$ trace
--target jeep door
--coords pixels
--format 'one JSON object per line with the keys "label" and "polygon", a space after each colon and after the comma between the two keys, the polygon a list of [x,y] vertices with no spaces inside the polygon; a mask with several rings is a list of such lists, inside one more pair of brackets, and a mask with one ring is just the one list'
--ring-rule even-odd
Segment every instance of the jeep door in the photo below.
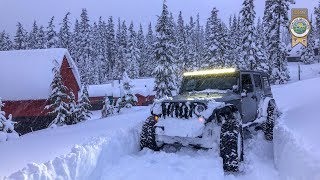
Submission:
{"label": "jeep door", "polygon": [[241,90],[242,98],[241,102],[242,116],[243,123],[246,123],[255,120],[257,113],[258,106],[257,97],[254,91],[255,90],[254,85],[253,77],[252,73],[248,73],[245,72],[241,73]]}
{"label": "jeep door", "polygon": [[254,92],[255,98],[258,104],[264,97],[263,84],[261,74],[259,73],[253,73],[254,87]]}

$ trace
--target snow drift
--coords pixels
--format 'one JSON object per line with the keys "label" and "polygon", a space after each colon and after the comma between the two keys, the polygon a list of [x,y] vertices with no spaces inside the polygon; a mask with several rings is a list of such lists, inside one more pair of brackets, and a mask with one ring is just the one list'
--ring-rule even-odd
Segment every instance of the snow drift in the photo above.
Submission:
{"label": "snow drift", "polygon": [[130,130],[120,130],[115,132],[112,136],[106,137],[101,137],[95,138],[89,143],[82,145],[77,145],[73,148],[69,154],[55,158],[54,160],[39,164],[33,163],[27,165],[27,167],[11,175],[8,179],[26,179],[30,180],[43,179],[90,179],[96,179],[100,176],[99,173],[99,167],[101,167],[107,163],[111,163],[118,160],[121,156],[135,152],[139,150],[138,136],[139,132],[139,128],[135,128]]}
{"label": "snow drift", "polygon": [[319,119],[320,83],[320,78],[316,78],[280,86],[274,86],[273,91],[278,105],[283,114],[283,115],[276,126],[274,132],[274,150],[275,164],[279,171],[281,179],[308,180],[316,180],[320,179],[320,143],[318,138],[318,134],[320,125]]}

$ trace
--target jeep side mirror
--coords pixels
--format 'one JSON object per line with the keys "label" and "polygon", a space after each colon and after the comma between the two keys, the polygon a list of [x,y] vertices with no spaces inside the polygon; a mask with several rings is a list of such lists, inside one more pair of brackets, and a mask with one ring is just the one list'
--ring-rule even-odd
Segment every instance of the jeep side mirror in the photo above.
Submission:
{"label": "jeep side mirror", "polygon": [[239,93],[239,86],[238,85],[234,85],[233,87],[232,85],[232,91],[235,93]]}
{"label": "jeep side mirror", "polygon": [[247,97],[247,90],[243,89],[243,91],[241,93],[241,97]]}

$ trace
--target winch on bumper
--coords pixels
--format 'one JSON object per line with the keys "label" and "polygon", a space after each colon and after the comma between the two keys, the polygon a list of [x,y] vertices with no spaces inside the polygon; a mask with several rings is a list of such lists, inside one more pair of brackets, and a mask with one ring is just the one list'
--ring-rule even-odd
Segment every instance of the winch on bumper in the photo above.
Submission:
{"label": "winch on bumper", "polygon": [[176,101],[178,102],[167,102],[155,103],[151,111],[152,115],[153,115],[156,122],[154,126],[155,130],[155,138],[157,146],[160,147],[165,144],[179,144],[183,146],[193,146],[205,148],[212,148],[219,142],[220,130],[220,126],[217,125],[218,121],[216,121],[215,112],[219,110],[220,108],[226,105],[222,102],[217,102],[213,101],[205,102],[206,101],[198,102],[189,102],[191,101],[182,102]]}

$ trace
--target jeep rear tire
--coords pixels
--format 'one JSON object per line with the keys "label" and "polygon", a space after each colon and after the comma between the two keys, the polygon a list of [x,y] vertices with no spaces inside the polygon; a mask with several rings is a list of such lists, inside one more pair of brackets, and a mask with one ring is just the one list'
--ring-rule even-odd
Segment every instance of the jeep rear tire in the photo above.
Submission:
{"label": "jeep rear tire", "polygon": [[266,140],[271,141],[273,140],[273,130],[277,114],[276,113],[277,111],[275,103],[272,99],[271,101],[269,101],[267,109],[267,117],[266,121],[263,126],[263,130],[265,137]]}
{"label": "jeep rear tire", "polygon": [[140,137],[140,145],[141,149],[146,148],[148,148],[155,151],[158,151],[159,149],[156,143],[155,134],[155,124],[157,123],[154,118],[155,117],[151,116],[147,118],[147,119],[143,125],[142,130]]}
{"label": "jeep rear tire", "polygon": [[219,115],[219,118],[222,118],[222,123],[220,139],[220,156],[222,157],[223,161],[223,167],[224,171],[232,172],[236,172],[239,171],[239,165],[242,160],[243,162],[243,135],[241,119],[239,112],[230,110],[230,112],[226,111],[225,112],[226,114]]}

